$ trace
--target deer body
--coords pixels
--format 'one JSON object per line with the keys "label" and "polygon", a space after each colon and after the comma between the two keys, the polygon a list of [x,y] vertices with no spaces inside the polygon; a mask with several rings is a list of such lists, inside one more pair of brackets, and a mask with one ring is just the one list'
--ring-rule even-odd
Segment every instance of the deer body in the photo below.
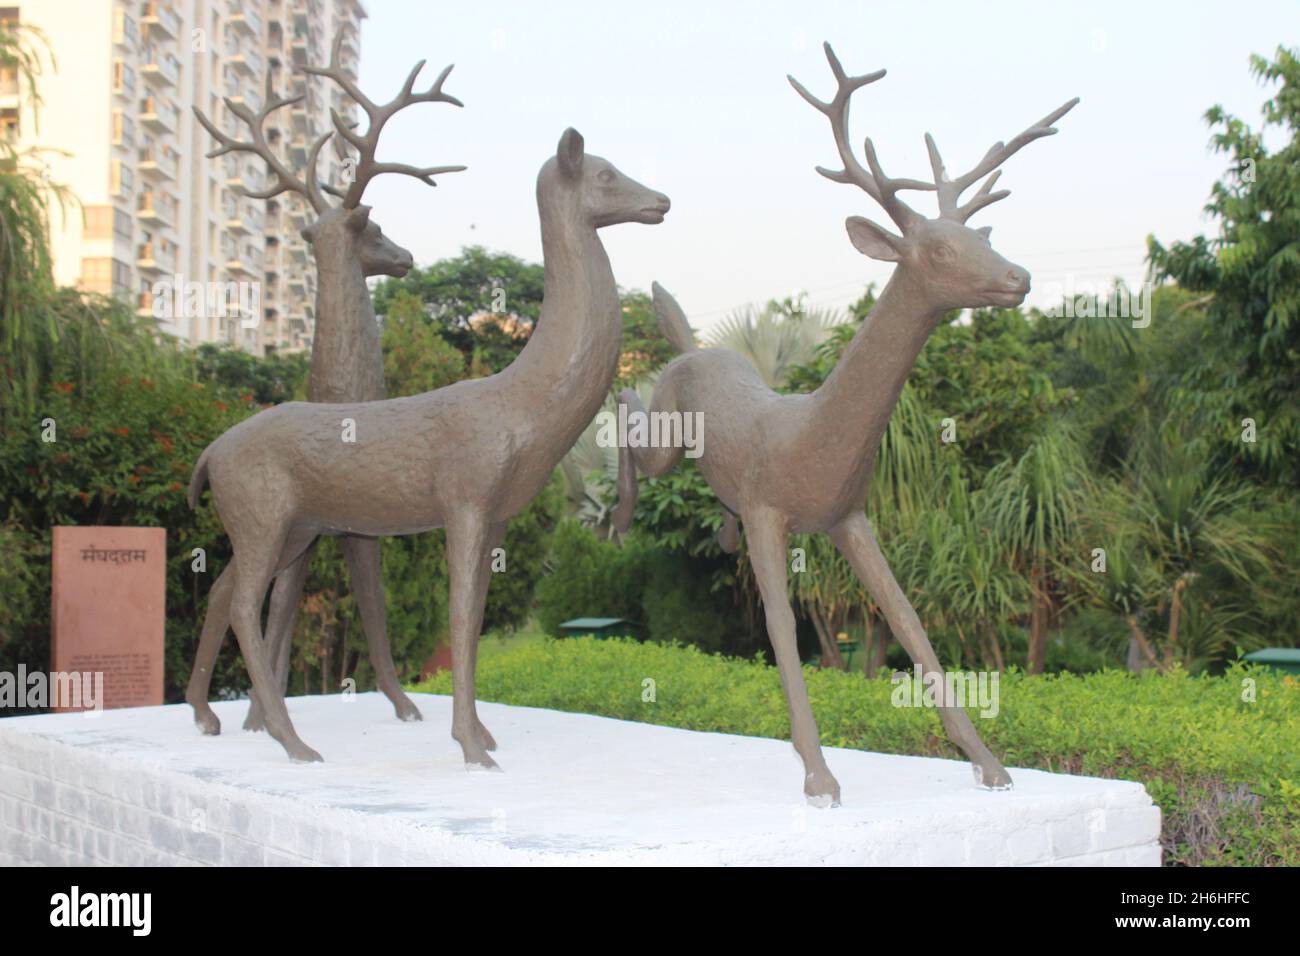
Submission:
{"label": "deer body", "polygon": [[[895,272],[834,370],[812,395],[777,395],[745,358],[721,349],[697,350],[681,307],[656,283],[653,294],[661,329],[682,354],[663,369],[656,385],[652,411],[701,415],[706,435],[698,465],[727,511],[719,541],[728,552],[738,547],[737,517],[745,527],[749,553],[790,712],[793,743],[805,766],[805,795],[817,805],[838,805],[840,790],[824,759],[797,652],[794,617],[787,593],[788,534],[798,532],[827,532],[881,608],[894,634],[927,675],[942,670],[915,611],[897,584],[866,520],[864,506],[880,443],[903,386],[925,342],[945,312],[957,308],[1019,305],[1029,290],[1029,275],[991,249],[987,229],[973,230],[963,224],[974,211],[1006,194],[990,192],[997,166],[1027,142],[1055,131],[1050,125],[1074,105],[1072,101],[1006,145],[997,144],[973,171],[950,181],[931,139],[927,137],[935,183],[890,179],[882,171],[869,138],[866,143],[867,169],[856,160],[847,140],[848,99],[853,91],[883,76],[883,71],[858,78],[847,76],[827,44],[826,53],[839,87],[833,100],[821,103],[791,78],[798,93],[830,118],[844,170],[818,170],[832,181],[858,185],[884,207],[903,234],[899,236],[859,216],[845,221],[851,242],[864,255],[897,263]],[[636,472],[663,475],[682,458],[683,448],[621,447],[615,528],[624,532],[630,525],[637,491]],[[947,733],[970,758],[980,786],[1002,790],[1012,784],[1006,770],[981,741],[965,711],[947,701],[939,710]],[[896,197],[901,189],[934,189],[939,195],[941,215],[933,221],[917,214]],[[990,172],[991,177],[965,207],[957,204],[962,191]],[[620,400],[633,410],[643,412],[635,390],[624,390]]]}
{"label": "deer body", "polygon": [[446,528],[454,691],[452,736],[461,743],[467,764],[492,767],[495,742],[477,718],[474,697],[474,666],[493,549],[500,541],[508,519],[528,505],[598,409],[616,374],[622,324],[616,285],[596,228],[621,222],[659,223],[668,209],[668,199],[628,179],[599,157],[585,156],[581,136],[568,129],[555,156],[544,165],[538,183],[545,261],[544,301],[537,328],[514,363],[501,373],[410,397],[349,404],[289,403],[266,410],[227,431],[203,452],[190,485],[193,503],[206,482],[232,543],[234,576],[227,593],[213,596],[213,602],[225,601],[271,735],[297,760],[321,759],[295,735],[281,696],[270,693],[275,678],[262,646],[258,615],[268,583],[294,564],[321,533],[371,538]]}

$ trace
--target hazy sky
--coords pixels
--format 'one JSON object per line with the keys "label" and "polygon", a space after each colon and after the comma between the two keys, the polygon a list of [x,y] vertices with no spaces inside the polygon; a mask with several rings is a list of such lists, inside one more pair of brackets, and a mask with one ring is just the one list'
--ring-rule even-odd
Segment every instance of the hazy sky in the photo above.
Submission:
{"label": "hazy sky", "polygon": [[[1083,100],[1061,123],[1058,136],[1032,143],[1007,163],[1000,184],[1013,194],[974,216],[972,226],[992,225],[994,247],[1033,274],[1035,303],[1052,286],[1141,279],[1146,234],[1183,239],[1211,227],[1200,210],[1226,162],[1209,152],[1204,110],[1218,102],[1256,126],[1265,92],[1249,74],[1248,56],[1300,43],[1300,6],[1295,0],[1223,2],[799,2],[622,2],[430,2],[426,0],[366,0],[361,85],[375,100],[391,97],[414,62],[427,58],[426,83],[449,61],[457,64],[445,88],[466,104],[413,106],[385,129],[381,158],[419,164],[465,163],[469,171],[444,177],[436,190],[396,175],[377,179],[366,195],[384,229],[425,264],[474,243],[541,261],[534,178],[567,125],[582,131],[588,150],[672,198],[673,208],[663,225],[624,224],[601,231],[620,285],[645,290],[655,278],[675,293],[695,325],[703,329],[737,306],[806,290],[811,305],[841,307],[856,298],[868,280],[886,281],[891,268],[857,254],[843,232],[846,215],[889,221],[862,191],[821,179],[813,166],[839,166],[828,122],[798,97],[785,79],[790,72],[823,99],[834,89],[820,43],[829,39],[850,74],[888,68],[888,76],[854,95],[851,133],[856,146],[870,134],[887,173],[920,178],[930,175],[922,134],[934,134],[951,174],[975,164],[994,141],[1010,138],[1072,96]],[[913,193],[914,207],[933,215],[933,194]]]}

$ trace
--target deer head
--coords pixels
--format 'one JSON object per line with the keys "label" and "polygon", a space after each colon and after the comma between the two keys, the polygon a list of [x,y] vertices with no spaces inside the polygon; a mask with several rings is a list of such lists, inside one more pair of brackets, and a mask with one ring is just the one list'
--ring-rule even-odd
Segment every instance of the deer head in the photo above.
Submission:
{"label": "deer head", "polygon": [[414,262],[410,252],[383,235],[380,225],[370,220],[371,206],[360,205],[354,209],[330,208],[320,215],[317,220],[301,230],[302,237],[310,242],[323,258],[331,262],[353,260],[359,262],[365,276],[385,275],[400,278],[408,273]]}
{"label": "deer head", "polygon": [[[913,279],[932,308],[939,311],[971,307],[1012,307],[1020,304],[1031,288],[1028,271],[1006,260],[990,245],[990,226],[972,230],[965,222],[978,210],[1009,195],[1009,190],[992,191],[1000,173],[998,167],[1030,141],[1057,133],[1053,124],[1079,102],[1074,98],[1008,142],[994,144],[975,167],[955,179],[949,179],[933,137],[925,135],[934,182],[889,178],[882,170],[870,137],[864,141],[865,168],[857,159],[848,141],[849,100],[854,91],[885,76],[886,70],[855,77],[847,76],[828,42],[823,45],[838,88],[830,102],[820,101],[792,77],[787,77],[797,92],[811,105],[829,118],[843,170],[816,169],[821,175],[835,182],[858,186],[884,209],[899,230],[898,234],[858,215],[846,219],[846,227],[854,247],[871,258],[898,263],[900,272]],[[932,220],[917,213],[898,197],[900,190],[936,191],[940,215]],[[985,175],[989,176],[968,203],[960,204],[960,195]]]}
{"label": "deer head", "polygon": [[567,214],[596,229],[625,222],[660,224],[671,206],[668,197],[644,186],[628,177],[602,157],[586,154],[583,136],[570,127],[562,134],[556,155],[544,164],[538,179],[539,201],[557,206]]}
{"label": "deer head", "polygon": [[[281,99],[273,93],[271,75],[267,75],[265,105],[255,114],[247,106],[224,99],[231,112],[248,126],[252,139],[243,142],[225,135],[195,106],[196,118],[220,145],[206,155],[214,157],[234,152],[253,153],[265,161],[276,182],[263,190],[238,189],[249,198],[268,199],[285,192],[295,192],[304,198],[316,212],[318,218],[300,233],[311,244],[318,258],[333,263],[359,262],[365,275],[404,276],[414,262],[410,253],[383,235],[379,225],[370,221],[370,208],[360,203],[368,183],[380,174],[393,173],[412,176],[435,187],[434,175],[465,170],[466,166],[415,167],[407,164],[376,161],[378,140],[386,122],[404,107],[421,102],[463,103],[441,89],[453,66],[446,66],[430,89],[416,94],[413,86],[426,61],[420,61],[410,72],[399,94],[388,103],[378,104],[367,97],[343,70],[339,59],[344,33],[336,34],[328,67],[303,66],[304,72],[327,77],[339,85],[367,116],[368,126],[362,135],[334,109],[330,110],[334,129],[319,136],[311,145],[304,177],[296,177],[271,150],[265,135],[266,118],[274,111],[302,100],[305,94]],[[326,142],[337,133],[337,154],[346,159],[343,142],[357,148],[360,157],[349,167],[352,173],[345,190],[320,183],[316,175],[318,157]],[[341,200],[336,207],[326,197],[327,193]]]}

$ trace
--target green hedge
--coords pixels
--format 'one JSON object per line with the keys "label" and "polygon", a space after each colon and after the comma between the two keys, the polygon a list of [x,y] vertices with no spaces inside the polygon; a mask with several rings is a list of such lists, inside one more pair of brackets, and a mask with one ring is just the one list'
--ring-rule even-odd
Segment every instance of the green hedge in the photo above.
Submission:
{"label": "green hedge", "polygon": [[[1300,683],[1294,678],[1238,664],[1219,677],[1111,672],[1031,678],[1013,670],[1000,678],[1000,714],[977,722],[986,743],[1010,766],[1142,781],[1163,811],[1166,864],[1229,865],[1300,865]],[[788,716],[777,670],[763,663],[710,655],[689,647],[618,640],[570,639],[535,642],[481,661],[477,682],[480,699],[616,717],[690,729],[789,739]],[[958,757],[933,709],[891,707],[891,682],[838,671],[805,669],[808,688],[825,745],[894,753]],[[423,692],[451,693],[450,673],[443,672],[417,688]],[[655,702],[642,702],[645,678],[655,681]],[[1253,685],[1255,702],[1242,700]]]}

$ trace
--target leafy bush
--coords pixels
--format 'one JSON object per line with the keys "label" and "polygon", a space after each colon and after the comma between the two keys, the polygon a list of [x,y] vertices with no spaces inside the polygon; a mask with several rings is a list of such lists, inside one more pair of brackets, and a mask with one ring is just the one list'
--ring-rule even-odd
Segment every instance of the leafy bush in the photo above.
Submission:
{"label": "leafy bush", "polygon": [[624,547],[613,541],[599,539],[574,519],[566,519],[557,526],[551,544],[546,573],[537,585],[535,596],[538,622],[544,632],[553,636],[561,636],[559,626],[563,621],[582,616],[622,617],[637,622],[643,622],[641,596],[645,554],[639,538],[632,536]]}
{"label": "leafy bush", "polygon": [[[1009,766],[1141,781],[1164,811],[1163,838],[1167,864],[1237,865],[1300,863],[1300,681],[1237,662],[1223,676],[1189,676],[1182,672],[1133,674],[1112,670],[1086,675],[1027,676],[1014,670],[1001,676],[999,716],[978,722],[985,741]],[[594,714],[690,729],[789,739],[788,713],[777,670],[760,662],[708,655],[695,648],[629,641],[581,638],[528,644],[479,662],[477,695],[484,700]],[[946,738],[935,710],[890,706],[891,683],[837,671],[805,669],[809,693],[825,746],[960,759],[960,753]],[[450,675],[440,673],[417,689],[450,694]],[[655,680],[656,701],[642,701],[643,680]]]}

